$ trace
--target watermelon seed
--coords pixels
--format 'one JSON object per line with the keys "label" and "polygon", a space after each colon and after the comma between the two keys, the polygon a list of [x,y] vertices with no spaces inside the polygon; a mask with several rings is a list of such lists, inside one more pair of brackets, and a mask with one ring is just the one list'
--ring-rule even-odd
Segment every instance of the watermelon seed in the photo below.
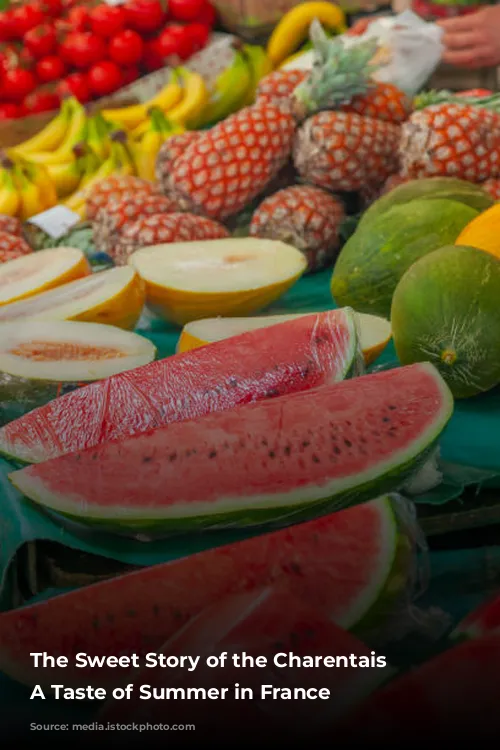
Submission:
{"label": "watermelon seed", "polygon": [[279,390],[275,388],[274,388],[270,390],[265,394],[268,397],[272,397],[280,395],[279,394]]}
{"label": "watermelon seed", "polygon": [[91,460],[96,460],[100,457],[99,456],[97,452],[95,453],[93,453],[91,457],[93,459]]}
{"label": "watermelon seed", "polygon": [[320,459],[314,454],[313,453],[312,460],[313,462],[317,464],[320,463]]}
{"label": "watermelon seed", "polygon": [[341,453],[341,451],[338,445],[335,445],[333,449],[333,450],[336,455],[340,455]]}
{"label": "watermelon seed", "polygon": [[212,459],[216,457],[217,456],[217,452],[214,450],[213,450],[208,454],[208,458]]}
{"label": "watermelon seed", "polygon": [[98,618],[94,618],[92,621],[92,627],[96,630],[98,630],[100,625]]}
{"label": "watermelon seed", "polygon": [[347,439],[344,439],[344,443],[348,448],[352,447],[352,442]]}
{"label": "watermelon seed", "polygon": [[275,458],[276,455],[274,451],[269,451],[268,456],[271,458]]}
{"label": "watermelon seed", "polygon": [[153,612],[154,616],[159,616],[160,612],[160,610],[159,606],[155,604],[154,606],[153,604]]}
{"label": "watermelon seed", "polygon": [[291,452],[291,446],[287,445],[284,449],[284,453],[286,456],[290,456]]}
{"label": "watermelon seed", "polygon": [[305,449],[306,448],[310,446],[310,442],[306,440],[305,439],[302,443],[302,445]]}
{"label": "watermelon seed", "polygon": [[152,459],[152,457],[150,456],[144,456],[142,460],[144,462],[142,463],[147,463],[151,461]]}
{"label": "watermelon seed", "polygon": [[169,459],[171,462],[175,461],[177,457],[177,453],[173,452],[175,453],[170,454]]}
{"label": "watermelon seed", "polygon": [[393,405],[389,405],[387,408],[392,411],[392,410],[396,410],[397,408],[397,407]]}
{"label": "watermelon seed", "polygon": [[268,446],[268,442],[266,438],[265,438],[263,439],[262,440],[262,445],[266,447]]}
{"label": "watermelon seed", "polygon": [[387,423],[391,422],[390,421],[390,418],[386,416],[385,415],[382,419],[382,422]]}

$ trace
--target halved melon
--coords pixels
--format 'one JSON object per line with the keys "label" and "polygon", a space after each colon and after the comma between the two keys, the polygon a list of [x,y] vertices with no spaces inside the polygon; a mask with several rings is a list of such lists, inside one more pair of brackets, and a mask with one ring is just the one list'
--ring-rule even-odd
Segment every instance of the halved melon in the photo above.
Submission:
{"label": "halved melon", "polygon": [[[214,318],[194,321],[185,325],[181,333],[177,346],[177,352],[183,352],[249,331],[270,326],[306,315],[311,313],[298,314],[230,318]],[[360,341],[366,365],[371,364],[381,353],[387,345],[391,337],[391,327],[389,321],[376,316],[359,313],[355,313],[359,329]]]}
{"label": "halved melon", "polygon": [[67,321],[30,321],[0,323],[0,423],[4,424],[78,386],[147,364],[155,358],[156,348],[149,340],[137,334],[107,325]]}
{"label": "halved melon", "polygon": [[128,262],[146,282],[146,302],[152,310],[167,321],[182,325],[191,321],[219,315],[227,316],[250,315],[271,304],[289,289],[303,274],[307,265],[303,254],[293,247],[281,242],[255,238],[230,238],[217,240],[158,245],[140,249],[131,256]]}
{"label": "halved melon", "polygon": [[[103,323],[130,330],[134,328],[141,314],[145,299],[145,284],[131,267],[120,267],[100,272],[53,289],[26,300],[20,301],[0,308],[0,322],[22,319],[51,320],[69,320],[93,323]],[[45,251],[40,251],[35,255],[41,255]]]}
{"label": "halved melon", "polygon": [[0,302],[1,306],[36,295],[45,291],[91,274],[91,268],[84,253],[79,249],[67,247],[51,248],[26,255],[4,263],[0,265]]}

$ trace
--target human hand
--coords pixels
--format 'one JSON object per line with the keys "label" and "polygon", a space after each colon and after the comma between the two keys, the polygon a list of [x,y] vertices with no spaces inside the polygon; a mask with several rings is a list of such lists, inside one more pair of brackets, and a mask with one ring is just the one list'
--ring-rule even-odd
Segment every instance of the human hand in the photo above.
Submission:
{"label": "human hand", "polygon": [[463,16],[439,21],[438,25],[444,30],[442,40],[445,50],[442,62],[464,68],[475,69],[500,65],[500,6],[491,6]]}

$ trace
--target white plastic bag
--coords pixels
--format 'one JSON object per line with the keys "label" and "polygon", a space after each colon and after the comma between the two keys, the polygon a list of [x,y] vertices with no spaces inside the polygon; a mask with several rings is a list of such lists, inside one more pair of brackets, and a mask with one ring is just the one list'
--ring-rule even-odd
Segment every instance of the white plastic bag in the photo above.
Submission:
{"label": "white plastic bag", "polygon": [[440,62],[443,50],[441,39],[442,31],[436,24],[424,21],[411,11],[408,10],[394,17],[382,17],[372,23],[364,34],[357,37],[343,35],[343,41],[348,46],[370,39],[376,38],[381,46],[376,60],[382,64],[374,76],[378,81],[392,83],[404,91],[410,96],[414,96],[433,74]]}

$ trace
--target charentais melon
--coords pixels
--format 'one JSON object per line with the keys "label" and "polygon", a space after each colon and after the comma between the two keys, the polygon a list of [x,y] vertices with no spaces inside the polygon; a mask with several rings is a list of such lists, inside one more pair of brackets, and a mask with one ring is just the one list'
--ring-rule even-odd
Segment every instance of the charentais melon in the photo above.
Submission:
{"label": "charentais melon", "polygon": [[358,367],[359,351],[354,315],[350,310],[335,310],[284,323],[269,330],[256,330],[211,346],[171,357],[90,385],[60,398],[36,410],[0,429],[0,452],[18,461],[30,463],[42,461],[55,456],[87,448],[181,420],[190,419],[250,402],[314,388],[341,380]]}
{"label": "charentais melon", "polygon": [[244,406],[169,425],[65,455],[14,472],[8,476],[20,492],[45,509],[85,524],[138,533],[173,532],[233,526],[238,528],[303,520],[365,501],[384,493],[398,490],[422,466],[453,413],[453,397],[436,369],[428,363],[359,377],[332,385]]}
{"label": "charentais melon", "polygon": [[377,315],[389,319],[393,293],[401,277],[412,264],[425,255],[447,244],[453,244],[461,231],[477,214],[476,210],[458,202],[440,198],[433,200],[414,200],[407,204],[397,205],[371,220],[362,223],[345,244],[336,262],[331,283],[331,292],[338,306],[348,305],[359,312]]}
{"label": "charentais melon", "polygon": [[446,381],[455,398],[468,398],[491,389],[500,383],[500,354],[498,334],[500,330],[500,262],[490,254],[472,247],[448,246],[439,249],[417,261],[403,276],[394,293],[391,316],[395,348],[400,361],[404,365],[425,361],[432,361]]}
{"label": "charentais melon", "polygon": [[0,324],[0,424],[4,424],[76,387],[149,363],[155,358],[156,348],[149,340],[135,333],[106,325],[65,321],[21,321]]}
{"label": "charentais melon", "polygon": [[462,180],[451,177],[431,177],[419,179],[410,180],[396,187],[373,202],[370,207],[366,210],[361,218],[358,226],[373,220],[390,209],[396,206],[407,204],[416,199],[432,200],[437,199],[448,199],[468,206],[480,212],[485,211],[493,205],[493,200],[489,193],[481,186]]}
{"label": "charentais melon", "polygon": [[69,667],[64,669],[64,684],[72,686],[108,686],[129,681],[132,671],[88,665],[82,668],[75,668],[74,657],[79,652],[102,656],[136,653],[140,656],[159,649],[191,619],[229,595],[254,591],[259,588],[274,586],[299,598],[305,605],[316,608],[340,627],[363,632],[363,622],[400,616],[400,609],[392,607],[394,591],[399,590],[407,600],[416,551],[412,534],[404,529],[394,497],[383,497],[364,504],[305,523],[205,551],[121,576],[9,612],[0,613],[0,669],[13,678],[29,685],[59,683],[62,675],[50,667],[34,669],[30,653],[42,651],[69,657]]}

